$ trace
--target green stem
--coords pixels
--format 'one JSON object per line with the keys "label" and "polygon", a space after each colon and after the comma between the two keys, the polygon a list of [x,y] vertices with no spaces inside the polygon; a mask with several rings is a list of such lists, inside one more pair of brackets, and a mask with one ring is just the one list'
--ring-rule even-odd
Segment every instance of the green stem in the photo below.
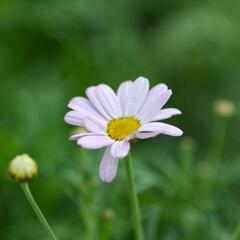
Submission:
{"label": "green stem", "polygon": [[87,152],[83,149],[81,149],[81,156],[79,164],[79,169],[81,180],[80,178],[79,187],[79,191],[81,200],[82,201],[78,200],[78,205],[83,219],[85,224],[86,234],[86,239],[89,240],[94,240],[97,238],[96,235],[96,226],[95,217],[93,213],[91,205],[92,205],[91,197],[90,192],[91,194],[91,190],[89,191],[87,190],[88,186],[86,172],[85,160],[86,161],[88,157],[86,156]]}
{"label": "green stem", "polygon": [[144,240],[144,236],[143,231],[141,220],[139,203],[137,195],[137,193],[134,181],[132,163],[131,156],[130,152],[125,162],[126,164],[126,169],[129,185],[130,196],[131,200],[133,216],[134,220],[135,230],[136,240]]}
{"label": "green stem", "polygon": [[92,212],[91,211],[90,207],[86,201],[86,199],[82,199],[81,204],[79,204],[80,211],[82,215],[83,220],[84,220],[86,231],[86,239],[89,240],[95,240],[96,238],[96,228]]}
{"label": "green stem", "polygon": [[240,240],[240,222],[239,222],[233,234],[232,240]]}
{"label": "green stem", "polygon": [[30,189],[28,185],[28,183],[23,183],[22,182],[21,187],[28,201],[38,218],[44,228],[48,234],[50,239],[53,240],[57,240],[57,238],[52,230],[49,225],[43,214],[37,204],[34,198],[31,193]]}
{"label": "green stem", "polygon": [[208,155],[208,160],[216,164],[219,162],[223,152],[226,134],[227,131],[228,119],[221,117],[217,117],[215,120],[212,133],[210,147]]}

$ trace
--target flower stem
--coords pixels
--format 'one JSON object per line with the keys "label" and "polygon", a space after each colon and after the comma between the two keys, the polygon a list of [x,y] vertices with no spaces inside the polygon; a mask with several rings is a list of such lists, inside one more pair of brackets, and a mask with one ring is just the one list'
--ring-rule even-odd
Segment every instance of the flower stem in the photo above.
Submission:
{"label": "flower stem", "polygon": [[221,157],[224,149],[225,140],[229,121],[228,121],[229,119],[218,117],[215,120],[212,132],[210,147],[208,155],[208,160],[216,164],[219,163]]}
{"label": "flower stem", "polygon": [[133,216],[134,220],[135,230],[136,240],[144,240],[144,236],[143,231],[141,220],[139,203],[137,195],[137,193],[134,180],[131,155],[130,152],[125,162],[126,164],[126,169],[129,185],[130,196],[131,200]]}
{"label": "flower stem", "polygon": [[92,191],[89,189],[88,182],[89,178],[88,180],[86,173],[86,160],[88,160],[88,156],[86,151],[83,149],[81,149],[80,154],[81,152],[81,156],[79,164],[79,169],[80,177],[79,188],[80,198],[78,201],[78,206],[85,224],[86,235],[86,239],[89,240],[93,240],[97,239],[96,232],[96,225],[95,216],[92,209],[92,200],[91,195]]}
{"label": "flower stem", "polygon": [[38,218],[44,228],[48,234],[50,239],[53,240],[57,240],[57,238],[52,230],[49,225],[43,214],[37,204],[30,190],[28,183],[21,183],[21,187],[28,201]]}
{"label": "flower stem", "polygon": [[232,240],[239,240],[240,238],[240,222],[239,222],[233,234]]}

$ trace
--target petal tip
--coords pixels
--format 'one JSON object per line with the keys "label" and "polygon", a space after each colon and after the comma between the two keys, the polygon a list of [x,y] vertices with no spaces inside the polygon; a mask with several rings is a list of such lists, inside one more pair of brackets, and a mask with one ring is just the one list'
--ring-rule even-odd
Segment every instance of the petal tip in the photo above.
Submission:
{"label": "petal tip", "polygon": [[72,98],[71,98],[69,102],[68,103],[67,107],[73,109],[73,105],[75,101],[76,102],[80,97],[76,96]]}
{"label": "petal tip", "polygon": [[102,182],[106,183],[110,183],[115,179],[104,177],[100,175],[100,178]]}
{"label": "petal tip", "polygon": [[101,181],[108,183],[112,182],[115,178],[117,174],[118,164],[118,160],[117,158],[113,158],[110,153],[110,148],[109,146],[106,150],[100,163],[99,170],[99,174]]}
{"label": "petal tip", "polygon": [[179,131],[176,136],[182,136],[183,135],[183,131],[179,129]]}
{"label": "petal tip", "polygon": [[78,139],[77,140],[76,135],[73,135],[69,137],[68,140],[73,141],[77,141]]}
{"label": "petal tip", "polygon": [[178,109],[176,109],[176,115],[181,115],[182,113],[182,111]]}
{"label": "petal tip", "polygon": [[65,122],[69,124],[71,124],[69,117],[71,116],[69,116],[71,112],[67,112],[64,116],[63,120],[64,118],[64,122]]}
{"label": "petal tip", "polygon": [[143,84],[147,85],[148,88],[149,84],[149,79],[142,76],[139,76],[134,82],[138,84],[139,82],[139,84]]}

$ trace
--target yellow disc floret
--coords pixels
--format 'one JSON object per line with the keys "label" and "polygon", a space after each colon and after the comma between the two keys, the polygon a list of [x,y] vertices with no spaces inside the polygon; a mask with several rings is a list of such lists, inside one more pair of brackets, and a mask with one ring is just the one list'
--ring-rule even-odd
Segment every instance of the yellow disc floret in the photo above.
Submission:
{"label": "yellow disc floret", "polygon": [[107,128],[107,132],[109,136],[113,139],[117,141],[121,141],[125,139],[128,136],[134,133],[141,125],[140,121],[136,118],[133,116],[129,116],[131,117],[123,117],[111,120],[108,124]]}

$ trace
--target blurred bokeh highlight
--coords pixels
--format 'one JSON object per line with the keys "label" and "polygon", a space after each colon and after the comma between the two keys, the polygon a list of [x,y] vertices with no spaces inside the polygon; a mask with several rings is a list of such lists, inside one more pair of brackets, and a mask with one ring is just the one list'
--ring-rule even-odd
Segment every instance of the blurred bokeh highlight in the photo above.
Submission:
{"label": "blurred bokeh highlight", "polygon": [[35,197],[60,240],[112,240],[133,239],[133,232],[124,164],[120,161],[120,170],[115,181],[109,185],[101,183],[98,176],[98,167],[103,151],[86,151],[67,139],[75,129],[64,123],[63,118],[67,110],[67,103],[74,96],[84,95],[85,90],[88,86],[104,83],[111,85],[115,90],[122,81],[143,76],[149,78],[152,86],[161,82],[166,83],[174,92],[167,106],[181,109],[183,114],[167,121],[183,129],[185,135],[180,138],[162,136],[137,143],[132,151],[134,167],[142,211],[146,240],[227,240],[231,238],[240,220],[240,113],[239,108],[240,94],[240,2],[232,0],[213,1],[141,0],[104,1],[70,0],[66,1],[48,0],[39,1],[19,0],[0,0],[0,185],[0,240],[24,240],[47,239],[45,234],[24,197],[18,184],[12,181],[8,174],[8,162],[16,155],[27,152],[37,161],[39,168],[39,175],[30,185]]}

